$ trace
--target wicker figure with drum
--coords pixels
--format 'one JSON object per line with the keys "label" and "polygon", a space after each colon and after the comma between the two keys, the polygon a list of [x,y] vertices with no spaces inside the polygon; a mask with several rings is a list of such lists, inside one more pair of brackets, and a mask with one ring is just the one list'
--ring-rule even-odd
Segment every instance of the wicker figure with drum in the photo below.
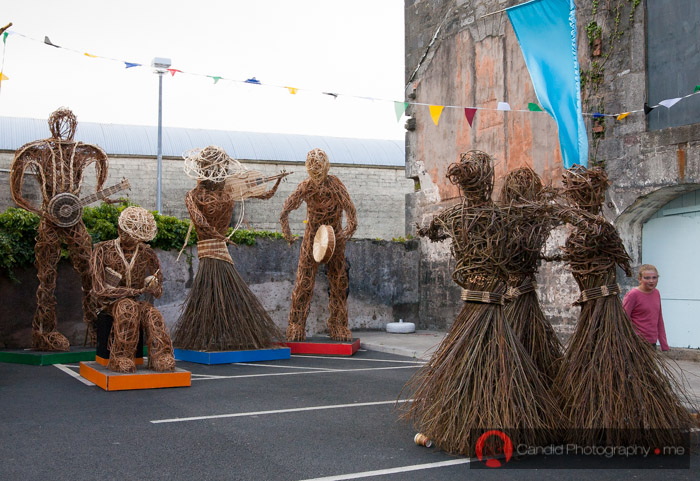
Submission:
{"label": "wicker figure with drum", "polygon": [[[330,166],[328,157],[322,149],[312,149],[307,156],[306,163],[309,179],[304,180],[285,202],[280,218],[283,233],[290,245],[294,240],[289,225],[289,214],[300,207],[304,201],[307,205],[307,222],[300,251],[296,280],[291,298],[292,302],[286,335],[287,341],[306,341],[305,328],[311,302],[315,280],[319,262],[327,263],[330,288],[329,299],[330,314],[327,324],[331,339],[338,341],[352,341],[352,334],[348,327],[347,293],[348,289],[348,275],[346,270],[345,243],[355,232],[357,225],[356,211],[346,187],[337,177],[327,174]],[[343,212],[346,217],[346,228],[342,226]]]}
{"label": "wicker figure with drum", "polygon": [[[197,179],[197,186],[186,194],[185,203],[197,233],[199,266],[193,285],[186,299],[183,310],[174,330],[173,341],[177,348],[193,350],[222,351],[270,348],[276,339],[280,339],[282,335],[258,299],[238,273],[227,248],[230,239],[226,236],[236,201],[247,198],[268,199],[274,195],[285,173],[266,178],[254,171],[248,171],[237,161],[228,156],[222,148],[212,146],[188,152],[185,158],[185,170],[188,175]],[[266,183],[273,178],[277,180],[272,189],[266,190]]]}
{"label": "wicker figure with drum", "polygon": [[[62,242],[67,245],[71,261],[81,280],[83,295],[83,315],[90,334],[91,342],[95,340],[95,309],[89,297],[92,286],[90,272],[91,239],[82,221],[79,196],[85,170],[90,164],[95,163],[96,175],[96,191],[100,192],[107,177],[108,167],[108,157],[100,147],[74,141],[77,123],[75,115],[68,108],[59,108],[48,118],[52,138],[30,142],[18,149],[12,164],[10,178],[10,188],[13,199],[18,206],[41,216],[35,248],[35,262],[39,284],[37,292],[37,305],[32,324],[32,348],[44,351],[67,351],[70,346],[68,339],[57,331],[55,287]],[[40,207],[35,206],[22,196],[22,188],[26,171],[33,172],[39,184],[43,199]]]}
{"label": "wicker figure with drum", "polygon": [[134,355],[138,343],[140,331],[144,330],[150,368],[156,371],[173,371],[175,366],[172,343],[161,314],[151,303],[139,299],[142,294],[149,294],[157,298],[161,296],[163,279],[158,258],[154,250],[145,243],[153,239],[158,231],[152,214],[140,207],[130,206],[119,215],[119,238],[95,244],[91,265],[93,274],[93,294],[99,309],[109,312],[114,317],[108,345],[110,352],[108,368],[116,372],[132,373],[136,371]]}

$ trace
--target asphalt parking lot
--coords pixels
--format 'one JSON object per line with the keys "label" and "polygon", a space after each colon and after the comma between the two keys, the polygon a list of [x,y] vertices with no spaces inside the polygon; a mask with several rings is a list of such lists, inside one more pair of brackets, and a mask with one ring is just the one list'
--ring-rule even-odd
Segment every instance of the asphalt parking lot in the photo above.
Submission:
{"label": "asphalt parking lot", "polygon": [[[106,392],[78,376],[78,365],[36,366],[0,363],[0,480],[126,480],[135,479],[270,480],[365,479],[396,480],[514,479],[618,479],[626,473],[638,479],[658,479],[661,475],[675,479],[697,479],[698,455],[693,453],[690,470],[659,471],[633,470],[473,470],[467,458],[452,456],[437,449],[416,446],[413,441],[415,431],[409,423],[399,419],[399,395],[404,384],[421,365],[421,361],[385,353],[362,350],[352,357],[294,356],[289,360],[209,366],[178,361],[178,367],[192,371],[192,387],[184,388]],[[527,460],[518,461],[527,468]]]}

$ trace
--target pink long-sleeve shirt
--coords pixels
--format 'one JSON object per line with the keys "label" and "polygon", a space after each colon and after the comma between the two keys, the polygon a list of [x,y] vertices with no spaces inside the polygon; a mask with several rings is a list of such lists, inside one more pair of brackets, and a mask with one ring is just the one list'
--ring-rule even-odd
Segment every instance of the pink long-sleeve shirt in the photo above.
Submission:
{"label": "pink long-sleeve shirt", "polygon": [[667,342],[664,323],[661,306],[660,294],[657,288],[647,294],[636,288],[632,288],[625,296],[623,302],[623,306],[632,323],[639,335],[649,342],[655,344],[658,340],[663,351],[669,350]]}

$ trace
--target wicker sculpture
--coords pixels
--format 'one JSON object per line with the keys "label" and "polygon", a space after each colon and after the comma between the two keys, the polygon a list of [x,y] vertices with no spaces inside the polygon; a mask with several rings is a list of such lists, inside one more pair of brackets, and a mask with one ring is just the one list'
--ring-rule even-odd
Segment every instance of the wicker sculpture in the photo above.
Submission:
{"label": "wicker sculpture", "polygon": [[[327,325],[331,339],[338,341],[348,341],[352,339],[352,334],[348,327],[347,295],[348,289],[348,275],[346,270],[345,249],[346,241],[351,238],[357,228],[357,221],[355,207],[344,184],[337,177],[327,174],[330,166],[327,154],[322,149],[312,149],[307,156],[306,163],[309,179],[304,180],[285,202],[280,218],[283,233],[290,245],[294,240],[289,225],[288,217],[291,211],[298,209],[304,201],[307,205],[307,222],[300,251],[296,280],[291,298],[292,302],[286,334],[287,341],[304,341],[306,337],[305,327],[311,301],[318,265],[314,259],[313,250],[314,237],[321,226],[331,226],[335,235],[335,244],[333,253],[327,261],[330,290],[329,295],[329,308],[330,314]],[[343,211],[346,216],[346,228],[342,227]]]}
{"label": "wicker sculpture", "polygon": [[[80,276],[83,294],[83,315],[93,344],[96,335],[94,322],[96,318],[95,308],[89,296],[92,285],[90,270],[90,259],[92,242],[79,214],[73,216],[73,222],[65,222],[57,218],[51,208],[52,202],[65,196],[79,196],[85,168],[94,162],[97,176],[96,191],[100,191],[107,177],[108,159],[102,148],[74,141],[77,122],[75,115],[68,108],[60,108],[51,114],[48,121],[52,137],[28,143],[18,149],[12,164],[10,178],[10,188],[13,199],[18,206],[41,216],[35,248],[35,263],[40,284],[36,293],[37,305],[32,324],[32,348],[44,351],[68,351],[70,344],[66,337],[57,331],[55,287],[62,243],[66,243],[72,264]],[[37,176],[43,200],[40,207],[35,206],[22,196],[22,188],[25,174],[28,170]]]}
{"label": "wicker sculpture", "polygon": [[624,310],[618,294],[620,290],[616,280],[616,265],[631,275],[628,255],[615,228],[600,215],[608,182],[605,171],[598,168],[587,169],[577,166],[564,172],[564,197],[569,200],[571,210],[564,209],[564,217],[576,227],[565,243],[563,258],[568,264],[582,293],[577,302],[581,308],[576,330],[569,344],[555,382],[562,391],[564,412],[574,430],[568,438],[582,445],[595,444],[656,447],[682,444],[681,431],[691,427],[690,415],[679,399],[678,393],[688,399],[661,357],[635,331]]}
{"label": "wicker sculpture", "polygon": [[163,279],[158,258],[154,250],[145,243],[153,239],[156,234],[156,225],[153,216],[143,208],[131,206],[125,209],[119,216],[119,235],[117,239],[102,242],[95,245],[91,263],[93,278],[93,294],[99,309],[109,312],[114,319],[108,345],[110,352],[108,368],[116,372],[135,373],[134,354],[138,343],[140,330],[144,330],[150,368],[156,371],[173,371],[175,366],[172,343],[166,329],[162,315],[152,304],[138,299],[143,294],[150,294],[157,298],[161,296]]}
{"label": "wicker sculpture", "polygon": [[452,325],[447,335],[427,364],[406,385],[413,399],[404,417],[413,418],[417,429],[434,441],[441,448],[451,453],[474,456],[477,439],[485,430],[498,429],[508,433],[514,444],[538,445],[548,440],[543,433],[555,433],[561,426],[561,413],[541,378],[540,373],[505,319],[503,305],[511,260],[508,248],[510,220],[508,210],[495,206],[490,197],[493,185],[493,165],[490,155],[477,151],[471,151],[461,155],[459,162],[449,166],[447,175],[451,182],[459,185],[464,196],[463,202],[444,211],[433,219],[428,227],[419,230],[419,235],[429,237],[431,241],[452,240],[451,251],[457,262],[452,279],[463,288],[464,306]]}
{"label": "wicker sculpture", "polygon": [[539,370],[546,376],[547,383],[551,386],[558,371],[562,353],[562,346],[551,325],[546,319],[541,309],[536,290],[535,278],[541,253],[550,231],[556,221],[549,211],[549,205],[545,202],[554,195],[553,189],[545,189],[539,176],[531,169],[525,167],[509,172],[505,178],[500,195],[500,205],[508,211],[509,225],[508,249],[510,261],[507,267],[510,273],[509,286],[506,295],[508,301],[505,305],[505,314],[515,334],[521,342]]}
{"label": "wicker sculpture", "polygon": [[[174,331],[173,340],[175,346],[182,349],[223,351],[267,348],[283,336],[257,298],[236,270],[227,248],[228,239],[226,233],[230,223],[238,190],[233,189],[227,180],[246,170],[219,147],[210,146],[205,148],[189,152],[185,159],[186,172],[198,179],[197,186],[186,194],[185,202],[198,237],[199,268]],[[282,178],[276,175],[277,181],[271,189],[253,196],[259,199],[269,199],[274,195]]]}

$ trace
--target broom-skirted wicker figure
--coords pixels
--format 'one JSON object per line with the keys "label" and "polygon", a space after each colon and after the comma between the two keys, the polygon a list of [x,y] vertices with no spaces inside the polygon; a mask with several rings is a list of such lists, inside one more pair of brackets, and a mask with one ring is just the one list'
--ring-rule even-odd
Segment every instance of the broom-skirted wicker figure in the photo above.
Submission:
{"label": "broom-skirted wicker figure", "polygon": [[[175,346],[182,349],[220,351],[258,349],[271,347],[276,339],[281,339],[282,335],[255,295],[236,270],[227,248],[230,241],[226,235],[234,209],[235,199],[246,196],[241,191],[241,186],[234,188],[231,179],[246,171],[239,162],[229,157],[223,149],[213,146],[188,152],[185,159],[185,170],[190,176],[198,179],[197,186],[186,194],[185,202],[198,238],[198,248],[199,268],[174,331],[173,340]],[[278,179],[271,189],[250,197],[259,199],[270,199],[275,193],[281,180],[281,176],[272,176]]]}
{"label": "broom-skirted wicker figure", "polygon": [[428,227],[419,230],[419,235],[429,237],[431,241],[452,240],[451,251],[457,263],[452,278],[463,290],[464,306],[453,323],[447,335],[429,361],[409,382],[407,388],[412,399],[405,416],[414,420],[416,427],[441,448],[451,453],[474,456],[478,438],[487,430],[497,429],[506,432],[515,444],[534,446],[546,441],[545,432],[553,433],[561,427],[561,413],[545,385],[537,368],[513,332],[504,315],[503,304],[509,273],[509,212],[492,203],[493,169],[491,156],[479,150],[461,154],[459,162],[449,165],[447,176],[452,183],[459,185],[464,197],[462,202],[447,209],[433,219]]}
{"label": "broom-skirted wicker figure", "polygon": [[679,400],[679,395],[687,397],[663,360],[649,344],[636,333],[625,312],[619,297],[620,288],[616,281],[616,265],[631,276],[630,259],[614,226],[600,215],[608,182],[606,173],[603,169],[575,166],[564,173],[564,195],[571,205],[562,209],[563,219],[575,225],[563,248],[563,259],[570,267],[581,292],[577,302],[581,307],[576,329],[569,343],[555,383],[562,392],[564,413],[574,431],[567,437],[582,446],[595,444],[654,447],[676,445],[682,441],[679,431],[692,427],[691,419],[688,411]]}
{"label": "broom-skirted wicker figure", "polygon": [[[330,163],[327,155],[322,149],[313,149],[307,155],[306,166],[310,178],[303,181],[285,202],[280,218],[283,233],[288,242],[292,243],[294,239],[290,230],[288,217],[291,212],[299,208],[304,201],[307,205],[307,222],[300,251],[297,275],[291,298],[292,302],[286,334],[287,341],[304,341],[306,337],[305,327],[310,307],[318,264],[314,259],[313,246],[315,234],[322,225],[331,226],[335,234],[335,248],[332,255],[328,261],[329,301],[330,316],[327,322],[330,338],[337,341],[352,341],[352,334],[348,327],[347,293],[348,283],[345,255],[345,243],[355,232],[357,225],[356,211],[346,187],[337,177],[328,174]],[[342,227],[343,211],[346,217],[346,228]]]}
{"label": "broom-skirted wicker figure", "polygon": [[562,346],[551,325],[545,318],[537,296],[535,279],[542,250],[552,228],[557,223],[550,211],[549,202],[554,193],[553,189],[544,187],[540,178],[531,168],[523,167],[509,172],[504,179],[500,195],[500,205],[508,211],[509,225],[508,251],[510,259],[508,269],[510,273],[509,286],[506,295],[505,314],[515,333],[538,368],[546,376],[547,384],[551,385],[558,371],[562,355]]}
{"label": "broom-skirted wicker figure", "polygon": [[119,238],[95,244],[91,264],[93,275],[93,294],[99,309],[110,313],[113,318],[112,330],[108,342],[110,353],[108,368],[117,372],[132,373],[136,371],[134,356],[139,339],[140,329],[144,330],[150,368],[156,371],[173,371],[175,366],[172,343],[166,329],[162,314],[150,303],[138,299],[143,294],[150,294],[157,298],[161,296],[163,279],[158,258],[154,250],[145,243],[153,239],[157,232],[156,223],[151,213],[140,207],[130,206],[120,213],[118,225]]}
{"label": "broom-skirted wicker figure", "polygon": [[[13,199],[18,206],[41,216],[35,247],[35,262],[39,284],[36,296],[37,305],[32,324],[32,348],[44,351],[66,351],[71,347],[66,337],[57,331],[55,288],[62,241],[67,245],[71,261],[81,280],[83,296],[83,316],[93,343],[95,339],[95,308],[89,297],[91,288],[90,261],[92,241],[82,221],[79,210],[69,208],[61,200],[77,197],[80,193],[85,168],[95,162],[96,174],[96,191],[100,191],[107,177],[108,169],[108,157],[101,148],[74,140],[77,123],[75,115],[68,108],[59,108],[51,114],[48,120],[52,138],[30,142],[18,149],[11,167],[10,186]],[[22,188],[25,174],[28,170],[36,175],[43,198],[41,206],[37,207],[22,196]],[[55,215],[68,209],[67,219],[60,219]],[[54,205],[61,205],[62,209],[54,210]]]}

